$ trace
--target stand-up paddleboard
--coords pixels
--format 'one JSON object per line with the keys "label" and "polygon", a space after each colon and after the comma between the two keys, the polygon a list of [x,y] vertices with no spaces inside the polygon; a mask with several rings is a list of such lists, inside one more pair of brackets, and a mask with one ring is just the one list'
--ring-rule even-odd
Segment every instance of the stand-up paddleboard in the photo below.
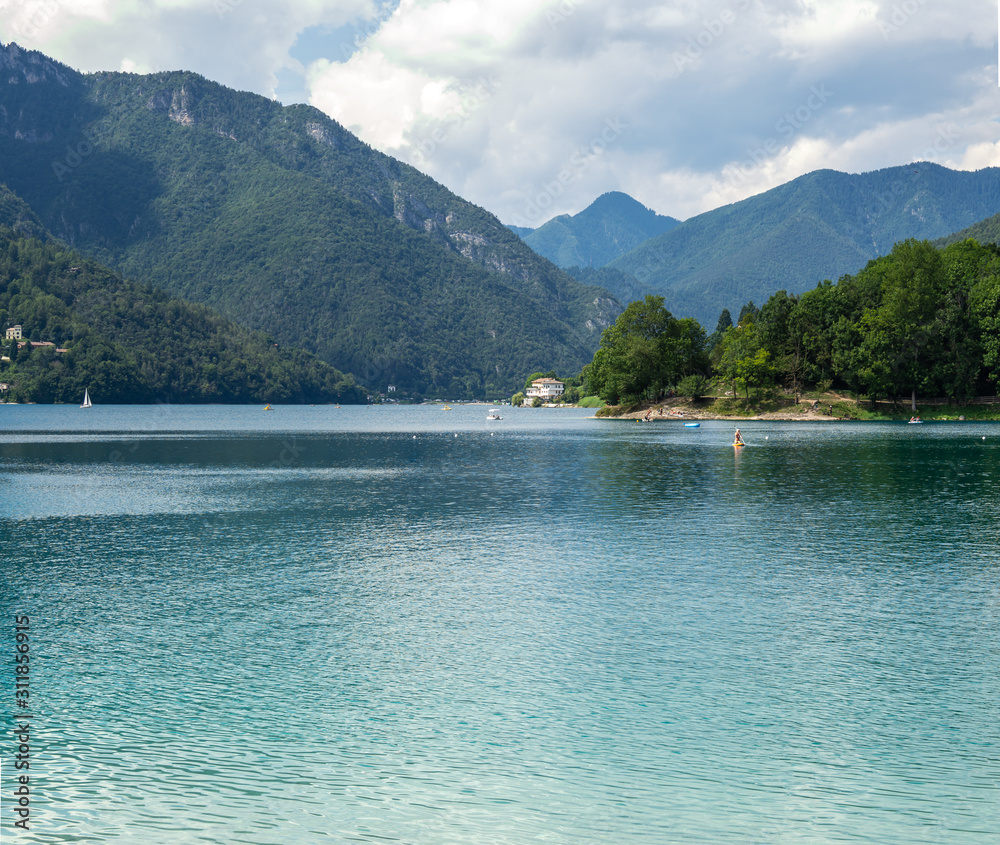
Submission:
{"label": "stand-up paddleboard", "polygon": [[734,442],[733,445],[736,448],[740,448],[745,446],[746,444],[743,442]]}

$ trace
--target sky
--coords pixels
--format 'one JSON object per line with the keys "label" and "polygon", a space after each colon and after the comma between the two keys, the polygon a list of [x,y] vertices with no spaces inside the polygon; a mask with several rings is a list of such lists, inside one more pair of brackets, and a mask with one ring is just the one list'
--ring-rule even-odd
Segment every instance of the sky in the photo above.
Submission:
{"label": "sky", "polygon": [[0,41],[38,50],[83,72],[191,70],[234,88],[292,103],[310,102],[381,151],[408,162],[509,224],[535,228],[557,214],[578,213],[605,191],[624,191],[658,213],[683,219],[752,196],[822,167],[857,173],[923,160],[966,171],[1000,164],[1000,104],[997,0],[408,0],[0,0]]}

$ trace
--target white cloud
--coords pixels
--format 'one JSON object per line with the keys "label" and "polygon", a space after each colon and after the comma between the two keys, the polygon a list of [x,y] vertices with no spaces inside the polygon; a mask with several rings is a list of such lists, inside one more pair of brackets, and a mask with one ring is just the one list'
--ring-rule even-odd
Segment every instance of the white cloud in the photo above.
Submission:
{"label": "white cloud", "polygon": [[310,25],[337,26],[374,13],[373,0],[339,0],[335,3],[316,0],[121,0],[17,0],[0,7],[0,41],[14,41],[27,48],[40,50],[82,71],[135,68],[142,72],[190,69],[229,86],[272,96],[278,71],[294,63],[288,56],[298,33]]}
{"label": "white cloud", "polygon": [[963,153],[957,165],[959,169],[968,170],[975,170],[983,168],[1000,166],[1000,141],[996,142],[983,142],[969,145]]}
{"label": "white cloud", "polygon": [[[964,169],[996,163],[999,139],[995,0],[706,0],[401,0],[395,8],[367,0],[12,0],[0,0],[0,40],[15,40],[82,69],[190,69],[237,88],[273,96],[280,76],[298,75],[311,101],[376,147],[411,163],[508,221],[544,204],[546,215],[579,211],[605,190],[622,189],[660,212],[684,218],[825,166],[858,172],[924,158]],[[623,129],[598,155],[588,152],[611,120]],[[309,32],[308,69],[293,59],[296,38]],[[809,108],[809,94],[817,86],[832,93],[819,108]],[[323,59],[322,32],[339,26]]]}

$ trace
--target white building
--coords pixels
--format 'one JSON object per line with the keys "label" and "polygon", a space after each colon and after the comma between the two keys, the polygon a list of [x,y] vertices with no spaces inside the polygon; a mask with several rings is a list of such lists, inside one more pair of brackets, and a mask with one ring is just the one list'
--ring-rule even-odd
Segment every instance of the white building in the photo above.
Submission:
{"label": "white building", "polygon": [[544,403],[551,402],[563,394],[565,387],[564,383],[552,378],[535,379],[525,393],[525,404],[530,406],[535,398],[539,398]]}
{"label": "white building", "polygon": [[23,339],[22,332],[22,325],[15,325],[6,329],[6,340],[10,340],[14,339],[19,340]]}

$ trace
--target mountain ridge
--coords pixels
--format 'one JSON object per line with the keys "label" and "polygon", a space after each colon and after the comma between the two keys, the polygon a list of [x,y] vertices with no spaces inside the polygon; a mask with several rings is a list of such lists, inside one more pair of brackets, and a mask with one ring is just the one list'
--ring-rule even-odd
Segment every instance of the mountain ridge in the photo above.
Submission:
{"label": "mountain ridge", "polygon": [[540,366],[575,371],[588,362],[603,330],[622,308],[605,290],[581,284],[530,249],[493,217],[412,168],[372,149],[310,105],[285,107],[257,95],[237,92],[190,72],[78,74],[40,55],[0,46],[0,151],[0,173],[55,235],[114,268],[191,300],[211,305],[242,324],[271,331],[282,343],[304,346],[377,388],[392,384],[438,395],[503,395]]}
{"label": "mountain ridge", "polygon": [[921,162],[859,174],[847,174],[827,169],[812,172],[763,193],[693,217],[611,262],[608,266],[636,279],[640,289],[666,297],[667,307],[676,314],[694,317],[711,326],[724,307],[736,314],[749,299],[761,303],[778,289],[799,294],[825,279],[835,279],[888,252],[896,242],[910,238],[927,239],[944,236],[994,213],[1000,206],[1000,168],[986,168],[975,172],[949,170],[933,163]]}
{"label": "mountain ridge", "polygon": [[31,232],[22,231],[28,207],[0,182],[0,326],[18,325],[25,339],[42,345],[2,340],[11,360],[0,363],[5,398],[35,402],[75,402],[87,388],[102,403],[189,402],[363,402],[367,398],[352,378],[301,350],[280,348],[270,337],[236,325],[204,306],[179,301],[154,288],[130,281],[66,246],[46,232],[36,233],[37,222],[29,221]]}
{"label": "mountain ridge", "polygon": [[560,215],[520,237],[534,250],[564,269],[575,266],[597,268],[602,267],[654,236],[664,233],[680,223],[677,219],[657,214],[624,192],[612,191],[600,195],[586,208],[575,215]]}

